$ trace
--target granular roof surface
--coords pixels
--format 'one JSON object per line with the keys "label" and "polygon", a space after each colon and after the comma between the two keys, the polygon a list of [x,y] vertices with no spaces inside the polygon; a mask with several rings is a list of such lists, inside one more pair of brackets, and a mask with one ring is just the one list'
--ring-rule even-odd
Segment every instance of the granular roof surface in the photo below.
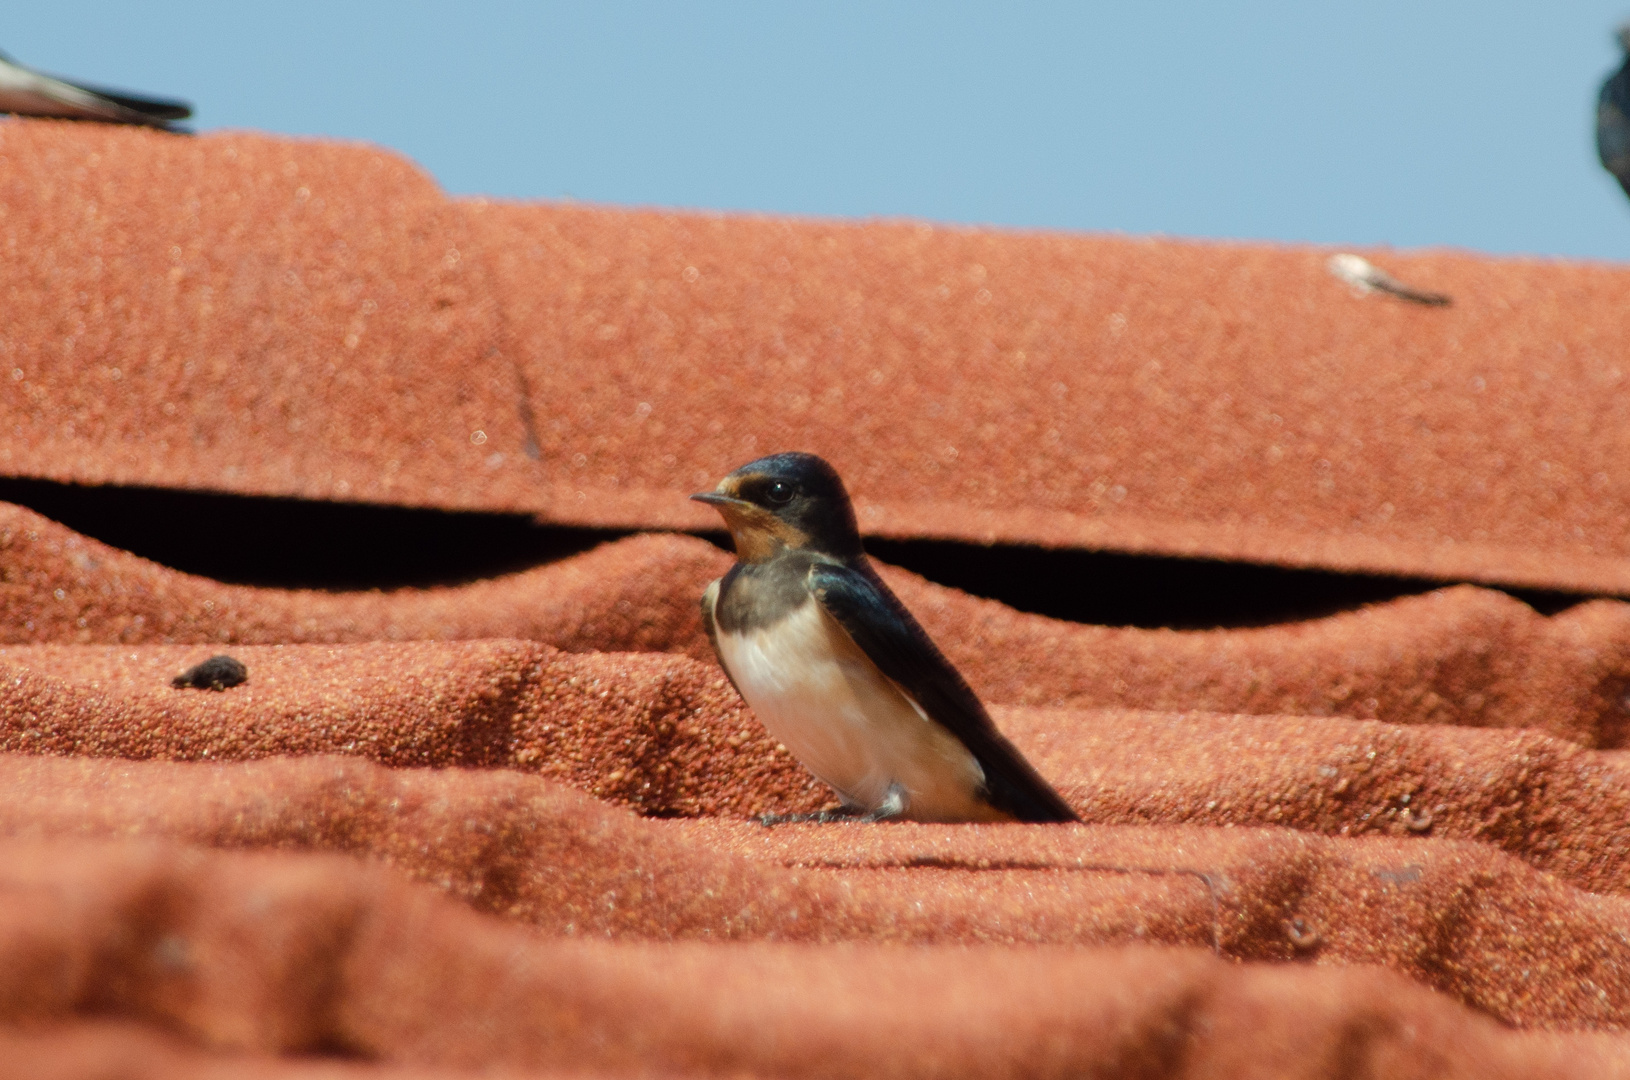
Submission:
{"label": "granular roof surface", "polygon": [[[412,163],[367,147],[236,134],[189,137],[44,121],[0,123],[0,477],[105,485],[528,515],[547,525],[619,530],[529,565],[402,586],[317,589],[265,582],[246,546],[236,584],[164,564],[12,503],[0,512],[0,1076],[1141,1076],[1630,1077],[1630,600],[1630,417],[1622,390],[1624,268],[1434,252],[1365,254],[1401,279],[1454,298],[1444,309],[1355,295],[1324,271],[1327,250],[447,199]],[[878,569],[990,706],[997,723],[1083,817],[1080,825],[759,824],[758,816],[831,806],[834,797],[762,729],[711,658],[696,600],[731,558],[707,540],[663,530],[715,527],[685,496],[752,456],[789,447],[821,452],[841,468],[871,537],[954,542],[952,558],[999,560],[1010,543],[1398,575],[1394,593],[1326,614],[1182,630],[1035,615],[890,564]],[[242,663],[248,680],[222,691],[174,686],[179,674],[218,654]],[[206,513],[166,527],[210,531]]]}

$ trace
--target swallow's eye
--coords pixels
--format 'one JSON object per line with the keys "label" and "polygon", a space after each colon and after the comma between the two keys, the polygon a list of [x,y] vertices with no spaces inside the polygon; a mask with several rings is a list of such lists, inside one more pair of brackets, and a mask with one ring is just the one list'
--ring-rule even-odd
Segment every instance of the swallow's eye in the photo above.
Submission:
{"label": "swallow's eye", "polygon": [[770,504],[778,506],[785,505],[791,501],[795,493],[793,485],[785,481],[777,480],[770,483],[765,491],[765,498]]}

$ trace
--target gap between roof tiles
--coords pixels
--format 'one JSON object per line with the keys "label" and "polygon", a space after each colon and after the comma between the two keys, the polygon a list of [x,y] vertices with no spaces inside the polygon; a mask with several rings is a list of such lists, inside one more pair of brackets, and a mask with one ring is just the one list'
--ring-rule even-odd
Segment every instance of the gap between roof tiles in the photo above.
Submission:
{"label": "gap between roof tiles", "polygon": [[[1008,545],[991,547],[936,540],[867,540],[867,550],[877,559],[912,571],[932,581],[1030,613],[1098,625],[1181,629],[1244,628],[1317,618],[1443,587],[1446,581],[1212,560]],[[1508,593],[1548,616],[1585,598],[1558,592],[1506,589]]]}
{"label": "gap between roof tiles", "polygon": [[360,590],[458,584],[497,576],[577,554],[627,533],[538,525],[529,515],[267,497],[129,486],[90,486],[20,478],[0,478],[0,501],[24,506],[77,532],[172,569],[232,584],[289,589]]}
{"label": "gap between roof tiles", "polygon": [[[75,531],[172,569],[232,584],[341,591],[448,585],[481,580],[558,560],[628,535],[630,531],[543,525],[528,515],[321,501],[129,486],[90,486],[27,478],[0,478],[0,501],[25,506]],[[874,557],[940,584],[1026,612],[1085,624],[1186,630],[1262,626],[1320,617],[1439,588],[1441,581],[1208,560],[933,540],[870,539],[866,545]],[[1505,590],[1543,614],[1552,615],[1585,598],[1560,592]],[[728,551],[724,533],[702,533],[705,538]]]}
{"label": "gap between roof tiles", "polygon": [[[1086,625],[1173,630],[1243,629],[1316,619],[1442,588],[1457,581],[1364,574],[1205,559],[1128,554],[1077,549],[1051,549],[1022,545],[986,545],[943,540],[866,538],[865,549],[876,560],[914,573],[933,583],[1001,603],[1018,611]],[[1548,617],[1593,597],[1557,591],[1493,587],[1479,582],[1478,587],[1511,596]],[[731,545],[723,531],[697,533],[728,553]]]}

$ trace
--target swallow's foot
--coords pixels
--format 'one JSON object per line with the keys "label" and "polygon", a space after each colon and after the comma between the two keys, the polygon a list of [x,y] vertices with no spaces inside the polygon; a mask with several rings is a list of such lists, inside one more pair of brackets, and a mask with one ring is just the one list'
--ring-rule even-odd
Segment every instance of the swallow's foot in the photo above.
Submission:
{"label": "swallow's foot", "polygon": [[901,817],[905,812],[908,802],[907,790],[898,782],[893,782],[880,803],[870,811],[860,816],[858,820],[873,823]]}
{"label": "swallow's foot", "polygon": [[757,820],[762,825],[766,827],[792,823],[826,823],[864,821],[870,816],[857,807],[841,807],[835,810],[825,810],[814,812],[783,814],[766,813],[759,816]]}
{"label": "swallow's foot", "polygon": [[766,827],[789,823],[822,823],[847,822],[874,823],[901,817],[905,812],[908,802],[907,791],[899,782],[891,784],[884,797],[877,806],[868,811],[856,806],[846,805],[834,810],[824,810],[811,813],[789,814],[762,814],[758,819],[759,823]]}

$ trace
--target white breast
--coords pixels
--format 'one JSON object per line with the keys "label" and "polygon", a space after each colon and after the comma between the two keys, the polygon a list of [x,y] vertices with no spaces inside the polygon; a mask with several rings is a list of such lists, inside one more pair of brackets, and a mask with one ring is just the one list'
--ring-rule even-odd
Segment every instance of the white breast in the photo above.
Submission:
{"label": "white breast", "polygon": [[976,795],[984,774],[974,756],[944,728],[928,719],[908,696],[877,669],[836,621],[812,599],[775,625],[743,633],[718,633],[720,659],[763,725],[816,775],[836,789],[847,804],[870,810],[881,804],[892,784],[899,783],[907,793],[906,817],[918,820],[989,820],[998,816]]}

